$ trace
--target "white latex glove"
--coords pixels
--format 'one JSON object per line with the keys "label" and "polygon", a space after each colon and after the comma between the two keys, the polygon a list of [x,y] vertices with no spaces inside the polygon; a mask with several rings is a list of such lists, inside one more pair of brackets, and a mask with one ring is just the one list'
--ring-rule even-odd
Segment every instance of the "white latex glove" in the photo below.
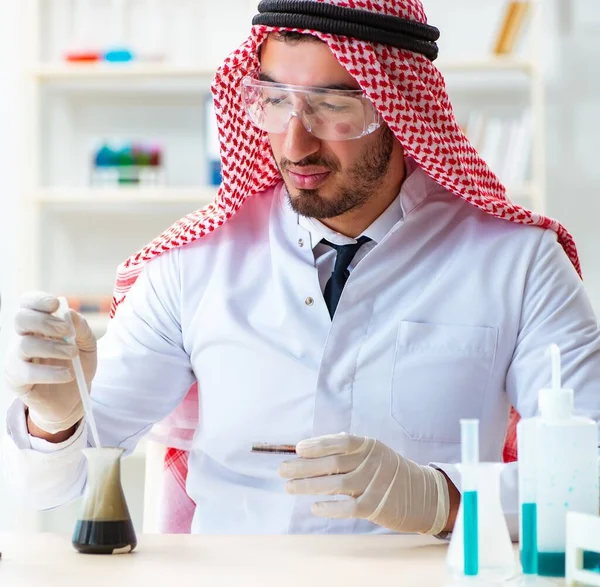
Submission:
{"label": "white latex glove", "polygon": [[333,518],[362,518],[398,532],[413,532],[436,535],[442,531],[447,523],[450,505],[447,482],[442,472],[427,466],[422,466],[401,456],[379,441],[369,438],[338,434],[301,441],[295,448],[300,458],[281,463],[279,471],[281,476],[290,480],[286,485],[287,492],[293,494],[326,495],[347,495],[353,499],[318,502],[313,504],[312,510],[315,515]]}
{"label": "white latex glove", "polygon": [[80,314],[70,310],[74,328],[76,344],[68,344],[64,339],[74,334],[67,320],[51,315],[59,309],[58,298],[42,292],[30,292],[23,295],[15,320],[15,325],[18,337],[11,349],[5,372],[5,378],[10,390],[16,394],[29,409],[29,416],[35,425],[45,431],[53,434],[70,428],[84,417],[83,408],[72,368],[71,359],[79,353],[88,388],[95,374],[97,361],[96,340],[88,324]]}

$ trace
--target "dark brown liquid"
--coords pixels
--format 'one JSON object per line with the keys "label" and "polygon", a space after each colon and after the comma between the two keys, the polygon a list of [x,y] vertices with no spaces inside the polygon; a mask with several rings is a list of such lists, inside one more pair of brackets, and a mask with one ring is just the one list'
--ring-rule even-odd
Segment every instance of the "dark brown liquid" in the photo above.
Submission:
{"label": "dark brown liquid", "polygon": [[123,521],[99,521],[79,520],[76,525],[73,535],[72,542],[76,550],[85,554],[113,554],[114,549],[122,549],[128,547],[133,550],[137,544],[136,535],[131,520]]}

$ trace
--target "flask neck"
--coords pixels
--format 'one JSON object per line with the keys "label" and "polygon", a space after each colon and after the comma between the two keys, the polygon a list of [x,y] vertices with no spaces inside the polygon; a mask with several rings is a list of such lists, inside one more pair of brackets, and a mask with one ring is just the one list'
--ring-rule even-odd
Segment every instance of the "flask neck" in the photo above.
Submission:
{"label": "flask neck", "polygon": [[91,448],[82,450],[87,460],[87,482],[85,487],[82,520],[110,521],[125,520],[130,518],[121,483],[120,466],[120,460],[124,450],[119,448]]}
{"label": "flask neck", "polygon": [[88,483],[101,482],[107,482],[112,479],[120,483],[120,461],[125,449],[117,448],[87,448],[82,451],[87,461],[87,469]]}

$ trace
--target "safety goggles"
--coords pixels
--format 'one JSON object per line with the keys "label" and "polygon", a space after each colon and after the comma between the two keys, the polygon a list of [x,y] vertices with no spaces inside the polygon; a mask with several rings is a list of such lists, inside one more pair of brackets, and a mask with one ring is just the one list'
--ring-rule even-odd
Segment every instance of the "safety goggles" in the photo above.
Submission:
{"label": "safety goggles", "polygon": [[357,139],[373,132],[381,126],[381,118],[377,110],[361,90],[333,90],[310,87],[297,86],[261,81],[252,77],[245,77],[242,82],[242,98],[245,109],[250,119],[255,126],[266,132],[276,134],[285,132],[292,117],[296,117],[302,123],[306,130],[321,140],[332,141],[341,141]]}

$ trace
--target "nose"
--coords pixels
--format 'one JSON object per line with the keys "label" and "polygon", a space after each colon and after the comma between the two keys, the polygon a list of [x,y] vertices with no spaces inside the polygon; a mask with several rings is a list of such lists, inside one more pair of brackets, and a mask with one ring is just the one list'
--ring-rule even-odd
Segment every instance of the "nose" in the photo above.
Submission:
{"label": "nose", "polygon": [[320,140],[307,131],[302,121],[298,115],[292,115],[289,121],[284,143],[283,148],[283,153],[284,157],[293,162],[300,161],[306,157],[316,152],[320,149]]}

